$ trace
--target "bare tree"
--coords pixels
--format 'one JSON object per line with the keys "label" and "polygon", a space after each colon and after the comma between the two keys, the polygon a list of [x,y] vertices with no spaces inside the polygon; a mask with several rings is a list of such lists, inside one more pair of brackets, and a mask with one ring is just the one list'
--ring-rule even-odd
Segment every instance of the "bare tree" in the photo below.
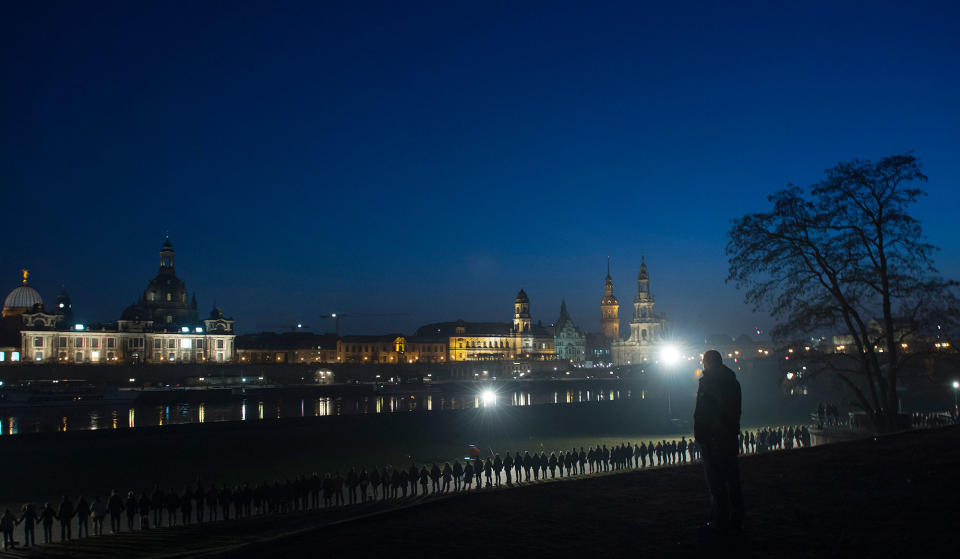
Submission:
{"label": "bare tree", "polygon": [[735,219],[728,235],[729,280],[746,289],[745,299],[758,310],[766,307],[779,322],[772,334],[779,341],[816,333],[844,331],[852,341],[851,352],[854,364],[833,365],[833,372],[851,391],[878,430],[896,427],[898,376],[905,360],[901,344],[935,335],[938,328],[954,329],[957,318],[956,282],[941,280],[933,266],[932,255],[937,249],[925,241],[920,222],[907,212],[925,192],[913,185],[928,180],[911,154],[889,156],[876,163],[859,160],[842,163],[826,171],[825,179],[804,189],[791,185],[769,197],[773,209]]}

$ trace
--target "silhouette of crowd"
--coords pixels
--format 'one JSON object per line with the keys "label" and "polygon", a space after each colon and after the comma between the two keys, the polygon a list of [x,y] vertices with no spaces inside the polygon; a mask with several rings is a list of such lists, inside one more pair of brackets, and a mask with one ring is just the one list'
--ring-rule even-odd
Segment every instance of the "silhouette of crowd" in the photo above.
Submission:
{"label": "silhouette of crowd", "polygon": [[[155,486],[149,491],[120,493],[113,491],[104,499],[98,496],[91,502],[81,495],[75,502],[65,495],[56,506],[46,503],[39,509],[32,504],[23,505],[19,517],[7,509],[0,518],[5,550],[15,545],[14,528],[23,523],[23,546],[36,545],[35,530],[40,526],[43,544],[53,542],[55,529],[59,526],[59,541],[91,536],[105,535],[105,522],[109,518],[109,533],[150,529],[272,514],[280,514],[426,495],[520,485],[543,480],[683,464],[701,459],[700,446],[693,440],[682,437],[678,440],[665,440],[553,451],[491,453],[485,458],[479,456],[440,464],[352,468],[344,475],[339,472],[301,476],[288,480],[229,486],[198,482],[179,490]],[[810,445],[809,429],[802,427],[770,427],[740,433],[740,453],[755,453]]]}
{"label": "silhouette of crowd", "polygon": [[766,427],[752,431],[742,431],[739,435],[739,454],[761,453],[773,450],[788,449],[811,446],[811,437],[809,429],[805,424],[801,426],[773,427]]}

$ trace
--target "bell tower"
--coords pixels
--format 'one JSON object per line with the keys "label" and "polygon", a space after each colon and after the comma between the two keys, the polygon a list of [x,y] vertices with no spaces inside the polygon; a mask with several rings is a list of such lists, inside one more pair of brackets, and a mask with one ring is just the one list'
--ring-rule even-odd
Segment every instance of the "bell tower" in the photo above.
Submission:
{"label": "bell tower", "polygon": [[650,292],[650,281],[643,256],[638,277],[638,291],[634,301],[634,314],[631,323],[631,339],[640,342],[651,342],[661,334],[660,330],[663,323],[655,316],[654,299]]}
{"label": "bell tower", "polygon": [[514,306],[515,310],[513,322],[513,330],[517,333],[529,333],[531,330],[530,303],[528,297],[522,288],[516,297]]}
{"label": "bell tower", "polygon": [[604,336],[610,339],[615,339],[619,338],[619,303],[613,292],[613,285],[612,278],[610,274],[610,258],[608,255],[608,265],[607,274],[605,279],[604,294],[601,300],[601,320],[602,332]]}
{"label": "bell tower", "polygon": [[174,273],[174,250],[168,236],[161,248],[160,255],[161,260],[160,267],[160,272],[165,272]]}

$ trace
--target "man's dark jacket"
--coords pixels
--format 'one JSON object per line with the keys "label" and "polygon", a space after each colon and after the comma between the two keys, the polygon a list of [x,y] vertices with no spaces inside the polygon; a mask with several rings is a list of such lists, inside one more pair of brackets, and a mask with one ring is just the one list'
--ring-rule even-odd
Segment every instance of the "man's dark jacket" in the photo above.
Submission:
{"label": "man's dark jacket", "polygon": [[735,440],[740,429],[741,401],[741,389],[734,372],[723,364],[704,371],[700,379],[694,418],[695,439],[702,444],[709,444],[716,442]]}

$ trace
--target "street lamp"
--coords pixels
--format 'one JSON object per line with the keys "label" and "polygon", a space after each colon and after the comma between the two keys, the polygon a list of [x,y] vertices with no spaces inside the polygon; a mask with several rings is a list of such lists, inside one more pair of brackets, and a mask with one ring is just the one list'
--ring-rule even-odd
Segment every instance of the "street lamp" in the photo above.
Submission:
{"label": "street lamp", "polygon": [[[664,365],[671,368],[678,362],[680,361],[681,357],[680,353],[676,346],[670,345],[665,345],[660,348],[659,354],[660,360]],[[668,409],[668,419],[672,418],[672,370],[670,376],[667,381]]]}
{"label": "street lamp", "polygon": [[960,399],[960,381],[955,380],[952,384],[954,394],[955,404],[954,411],[955,423],[960,417]]}

